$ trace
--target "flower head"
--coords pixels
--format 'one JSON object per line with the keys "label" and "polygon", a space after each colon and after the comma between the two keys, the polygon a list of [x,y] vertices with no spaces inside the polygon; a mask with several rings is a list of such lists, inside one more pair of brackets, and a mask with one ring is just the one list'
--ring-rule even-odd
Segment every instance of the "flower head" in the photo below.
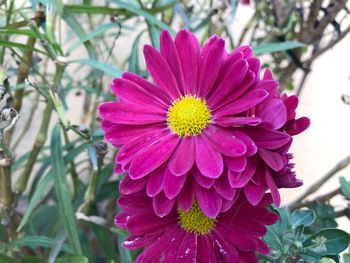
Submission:
{"label": "flower head", "polygon": [[130,195],[122,195],[118,202],[119,206],[123,211],[115,217],[115,225],[126,230],[131,234],[122,244],[125,248],[131,249],[144,248],[143,252],[137,257],[136,262],[235,262],[258,262],[256,255],[257,251],[266,255],[270,250],[260,238],[266,234],[266,225],[274,224],[279,218],[276,214],[266,208],[271,202],[271,196],[266,194],[260,203],[253,207],[241,193],[238,197],[236,203],[225,212],[220,213],[216,218],[209,218],[202,212],[196,201],[192,205],[191,209],[187,211],[180,209],[173,208],[167,216],[161,218],[154,214],[152,207],[152,199],[145,197],[145,192],[141,191]]}
{"label": "flower head", "polygon": [[[167,216],[175,203],[186,212],[191,208],[195,199],[206,216],[215,218],[237,199],[238,189],[250,183],[256,184],[260,182],[258,199],[247,198],[254,204],[260,201],[268,185],[273,192],[274,179],[258,181],[260,169],[256,168],[259,162],[264,167],[271,167],[275,151],[279,154],[286,154],[285,149],[300,126],[294,121],[295,105],[287,99],[280,97],[277,90],[278,84],[268,71],[260,81],[260,61],[252,56],[252,49],[244,45],[230,53],[225,52],[224,40],[216,36],[211,37],[201,49],[195,35],[182,29],[173,40],[168,31],[162,31],[160,41],[160,52],[150,46],[145,45],[144,52],[147,67],[154,84],[132,73],[124,73],[122,78],[114,79],[111,88],[120,101],[102,103],[99,108],[106,140],[120,149],[116,157],[116,172],[129,172],[119,187],[122,193],[129,194],[145,189],[148,196],[153,198],[153,207],[158,216]],[[277,172],[287,163],[278,162],[272,169]]]}

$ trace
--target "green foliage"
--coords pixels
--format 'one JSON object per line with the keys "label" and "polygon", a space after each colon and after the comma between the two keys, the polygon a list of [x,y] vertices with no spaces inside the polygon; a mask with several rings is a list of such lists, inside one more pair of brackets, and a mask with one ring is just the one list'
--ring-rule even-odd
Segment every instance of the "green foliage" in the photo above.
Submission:
{"label": "green foliage", "polygon": [[[112,77],[119,77],[127,70],[148,78],[141,55],[143,44],[147,42],[160,49],[159,37],[161,30],[166,29],[174,36],[178,27],[183,27],[197,34],[202,43],[213,34],[218,34],[227,40],[227,48],[232,49],[243,41],[232,37],[231,22],[240,9],[239,1],[199,1],[197,5],[192,5],[190,1],[164,0],[106,0],[100,1],[84,0],[80,1],[42,0],[20,1],[6,0],[0,2],[0,86],[8,85],[8,91],[1,103],[7,103],[18,110],[21,116],[12,131],[7,131],[1,138],[1,150],[14,155],[9,158],[14,197],[11,205],[0,211],[0,263],[40,263],[133,262],[139,251],[130,251],[123,248],[120,243],[128,236],[126,232],[113,226],[113,218],[117,211],[115,203],[119,195],[118,188],[119,181],[124,175],[114,175],[114,151],[103,143],[103,133],[99,127],[100,123],[96,108],[102,101],[115,99],[109,88]],[[337,229],[336,216],[338,212],[327,202],[314,203],[309,208],[291,212],[287,209],[278,210],[281,220],[270,228],[264,239],[271,248],[271,255],[261,258],[262,262],[295,259],[323,262],[339,262],[338,254],[344,250],[349,240],[348,234]],[[254,55],[265,54],[272,60],[275,73],[283,75],[281,64],[299,65],[292,59],[295,51],[301,54],[311,53],[308,45],[301,43],[294,30],[299,25],[294,10],[283,26],[277,30],[266,1],[260,1],[256,13],[240,38],[254,46]],[[350,197],[349,181],[340,177],[342,193],[349,201]],[[262,25],[267,26],[256,35],[255,29]],[[344,254],[344,262],[350,262],[350,254]],[[319,249],[315,240],[325,241]],[[243,36],[253,30],[252,39]],[[295,85],[291,82],[285,82],[292,90]],[[3,215],[4,210],[11,211],[10,215]],[[261,32],[268,34],[261,38]]]}
{"label": "green foliage", "polygon": [[277,210],[280,216],[280,220],[275,225],[268,227],[268,232],[264,238],[271,248],[271,260],[266,260],[263,256],[262,259],[268,262],[333,262],[332,259],[339,263],[338,255],[346,249],[350,243],[350,235],[344,231],[335,228],[331,229],[331,228],[321,230],[317,229],[313,232],[314,227],[313,226],[316,222],[316,213],[312,210],[296,210],[291,213],[287,208]]}

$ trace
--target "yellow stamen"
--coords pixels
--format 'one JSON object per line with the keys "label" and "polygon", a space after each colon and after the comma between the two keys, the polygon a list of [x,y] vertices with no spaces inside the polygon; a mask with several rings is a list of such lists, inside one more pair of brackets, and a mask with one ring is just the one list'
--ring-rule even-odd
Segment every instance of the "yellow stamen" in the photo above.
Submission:
{"label": "yellow stamen", "polygon": [[181,137],[186,136],[191,136],[198,135],[204,130],[211,119],[211,114],[205,100],[192,95],[187,95],[181,97],[177,100],[172,103],[168,110],[167,116],[167,120],[168,126],[172,131]]}
{"label": "yellow stamen", "polygon": [[188,232],[189,232],[200,235],[208,234],[211,231],[215,225],[216,220],[205,216],[198,205],[199,204],[195,201],[193,204],[192,208],[187,212],[184,211],[180,209],[178,210],[179,216],[179,222],[181,226],[181,228]]}

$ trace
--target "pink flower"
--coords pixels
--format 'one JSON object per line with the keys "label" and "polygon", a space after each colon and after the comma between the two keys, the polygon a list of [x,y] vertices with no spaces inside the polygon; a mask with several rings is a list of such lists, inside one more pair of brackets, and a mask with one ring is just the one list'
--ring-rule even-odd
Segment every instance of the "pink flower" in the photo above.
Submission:
{"label": "pink flower", "polygon": [[241,3],[245,5],[249,5],[250,4],[250,0],[241,0]]}
{"label": "pink flower", "polygon": [[[239,187],[243,187],[247,198],[252,204],[259,203],[265,193],[266,189],[270,189],[275,205],[279,207],[281,200],[278,188],[283,187],[291,188],[302,185],[302,181],[298,180],[293,170],[295,164],[289,163],[293,156],[288,152],[292,142],[291,136],[300,133],[309,127],[310,123],[309,119],[305,117],[299,119],[295,119],[296,115],[295,111],[298,104],[298,98],[295,96],[279,95],[278,88],[278,83],[272,79],[272,75],[270,71],[266,70],[263,78],[259,83],[260,87],[265,88],[269,95],[266,99],[255,108],[255,116],[259,117],[262,122],[258,127],[250,128],[243,128],[245,133],[254,141],[258,148],[257,154],[248,159],[246,170],[250,171],[249,176],[244,177],[234,176],[241,179],[235,184],[231,182],[231,186]],[[242,182],[248,182],[243,186]],[[268,144],[265,143],[269,140]]]}
{"label": "pink flower", "polygon": [[152,199],[145,197],[145,192],[141,191],[130,195],[123,195],[118,201],[118,205],[123,211],[115,217],[115,223],[117,227],[127,230],[130,235],[121,245],[128,249],[144,248],[134,262],[224,262],[259,263],[255,253],[269,254],[269,250],[265,243],[260,239],[267,231],[265,226],[274,224],[278,219],[278,215],[266,208],[271,202],[271,196],[267,193],[257,206],[252,206],[241,193],[232,207],[227,208],[225,212],[221,212],[216,218],[210,218],[203,214],[195,201],[188,212],[173,208],[167,216],[161,218],[154,214],[152,207]]}
{"label": "pink flower", "polygon": [[150,46],[145,46],[144,53],[147,67],[155,85],[132,73],[126,73],[120,78],[114,80],[110,88],[120,100],[101,104],[99,108],[106,140],[120,149],[116,157],[116,173],[129,172],[119,187],[123,194],[131,194],[145,188],[148,196],[153,198],[153,208],[157,215],[163,217],[169,214],[175,203],[186,212],[191,208],[195,198],[206,216],[214,218],[225,209],[225,205],[234,203],[239,188],[258,185],[258,193],[249,195],[250,190],[245,190],[249,201],[255,204],[259,203],[268,185],[277,205],[279,196],[273,176],[260,175],[271,167],[275,173],[289,163],[285,159],[281,160],[289,148],[291,137],[306,123],[294,121],[295,105],[286,98],[280,98],[277,90],[278,84],[268,71],[260,81],[260,61],[252,56],[252,48],[245,46],[241,47],[228,54],[224,47],[224,40],[216,36],[211,37],[201,49],[198,41],[192,33],[182,29],[177,35],[174,42],[167,30],[162,32],[160,42],[160,52]]}

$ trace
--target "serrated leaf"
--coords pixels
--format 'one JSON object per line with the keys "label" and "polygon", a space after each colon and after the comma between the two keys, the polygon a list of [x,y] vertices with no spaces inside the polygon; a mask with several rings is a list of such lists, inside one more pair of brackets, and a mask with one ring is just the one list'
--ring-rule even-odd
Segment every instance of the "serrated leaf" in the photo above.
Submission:
{"label": "serrated leaf", "polygon": [[339,176],[339,180],[341,187],[341,189],[345,197],[350,200],[350,181],[348,181],[344,178],[346,177],[341,176],[340,178]]}
{"label": "serrated leaf", "polygon": [[64,160],[62,154],[62,147],[60,135],[60,126],[56,125],[52,133],[50,148],[51,148],[52,163],[55,186],[55,190],[60,208],[63,221],[64,221],[69,240],[74,250],[76,255],[81,255],[82,251],[80,242],[76,223],[72,204],[70,188],[67,182],[65,168]]}
{"label": "serrated leaf", "polygon": [[257,46],[253,47],[254,54],[257,55],[263,54],[266,53],[271,53],[275,52],[284,51],[301,47],[303,47],[306,45],[305,44],[295,41],[288,41],[284,42],[276,43],[271,43],[261,44]]}
{"label": "serrated leaf", "polygon": [[290,219],[293,230],[294,229],[301,225],[308,226],[312,224],[315,220],[315,215],[314,211],[310,210],[297,210],[292,213]]}
{"label": "serrated leaf", "polygon": [[303,242],[303,254],[309,255],[313,257],[318,259],[325,256],[332,255],[337,255],[343,251],[349,246],[350,242],[350,238],[349,234],[344,231],[337,229],[325,229],[313,235]]}

